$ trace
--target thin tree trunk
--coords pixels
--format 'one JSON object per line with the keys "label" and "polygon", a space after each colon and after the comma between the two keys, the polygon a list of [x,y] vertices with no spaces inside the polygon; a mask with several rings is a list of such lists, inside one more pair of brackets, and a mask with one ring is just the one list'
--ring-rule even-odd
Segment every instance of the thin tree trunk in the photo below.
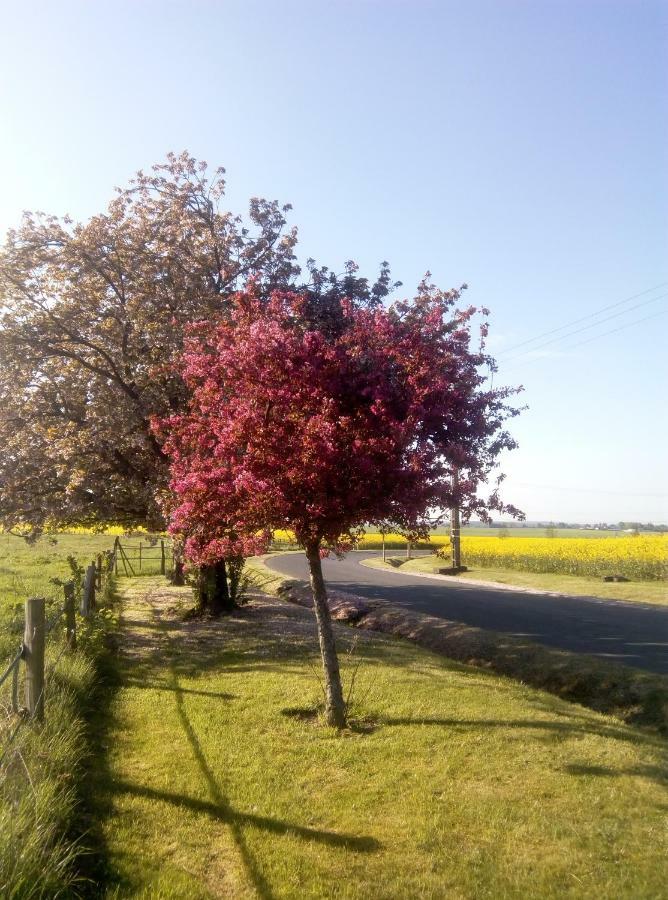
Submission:
{"label": "thin tree trunk", "polygon": [[234,557],[227,560],[227,569],[230,597],[232,602],[239,606],[243,589],[243,581],[242,577],[245,564],[245,558],[241,557]]}
{"label": "thin tree trunk", "polygon": [[183,550],[183,541],[179,538],[175,536],[172,546],[172,552],[173,568],[171,578],[171,583],[175,586],[185,586],[185,580]]}
{"label": "thin tree trunk", "polygon": [[311,544],[306,549],[306,555],[309,563],[311,587],[312,589],[325,682],[325,713],[327,724],[342,729],[346,724],[346,714],[335,642],[325,584],[323,578],[321,561],[318,544]]}
{"label": "thin tree trunk", "polygon": [[181,560],[174,559],[174,566],[171,581],[172,585],[177,586],[185,586],[184,562]]}

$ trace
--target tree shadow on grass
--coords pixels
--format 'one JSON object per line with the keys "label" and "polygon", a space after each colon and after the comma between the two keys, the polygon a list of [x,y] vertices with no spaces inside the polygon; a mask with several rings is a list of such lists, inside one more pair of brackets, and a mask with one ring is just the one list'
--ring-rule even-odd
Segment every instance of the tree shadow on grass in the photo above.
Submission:
{"label": "tree shadow on grass", "polygon": [[[380,724],[386,726],[414,726],[427,725],[463,729],[497,728],[520,731],[530,730],[565,739],[587,735],[625,742],[655,750],[665,751],[666,745],[662,738],[628,727],[616,726],[604,721],[598,722],[585,714],[573,710],[569,715],[563,714],[559,721],[528,720],[522,719],[466,719],[431,717],[382,717]],[[644,764],[633,767],[614,769],[607,766],[573,763],[565,766],[563,771],[572,776],[601,776],[616,777],[625,775],[643,777],[663,786],[668,785],[668,770],[660,765]],[[552,713],[549,702],[545,708]]]}
{"label": "tree shadow on grass", "polygon": [[647,765],[641,765],[616,769],[606,766],[575,763],[565,765],[563,771],[569,775],[581,777],[610,777],[631,776],[640,777],[654,781],[660,785],[668,786],[668,770],[659,766]]}
{"label": "tree shadow on grass", "polygon": [[381,724],[388,726],[410,726],[429,725],[462,728],[491,728],[530,729],[576,736],[588,734],[600,737],[628,742],[633,744],[665,749],[665,743],[659,738],[655,738],[651,735],[629,729],[618,728],[604,723],[599,724],[585,719],[581,720],[577,715],[570,719],[562,720],[558,722],[522,719],[465,719],[433,717],[382,717]]}
{"label": "tree shadow on grass", "polygon": [[128,678],[124,680],[124,687],[130,687],[149,690],[154,690],[180,693],[194,695],[227,701],[238,699],[238,695],[227,692],[219,692],[193,689],[189,688],[176,688],[172,685],[162,682],[145,678],[136,677],[132,678]]}
{"label": "tree shadow on grass", "polygon": [[[226,702],[236,699],[231,693],[192,689],[180,686],[179,675],[200,673],[198,662],[190,657],[189,648],[182,647],[166,622],[157,618],[148,624],[155,634],[145,644],[156,651],[148,656],[108,654],[96,696],[86,698],[90,708],[91,755],[82,787],[83,805],[80,809],[78,836],[88,848],[81,869],[82,895],[96,899],[107,889],[119,891],[126,897],[138,888],[129,875],[115,865],[105,844],[103,824],[115,816],[114,796],[126,794],[166,803],[205,815],[228,826],[248,876],[259,896],[271,900],[271,889],[245,839],[244,828],[256,827],[268,834],[296,836],[306,841],[316,841],[328,846],[364,853],[375,852],[382,845],[373,837],[343,834],[303,826],[271,817],[234,810],[221,791],[186,712],[184,702],[186,695],[196,695]],[[119,780],[109,769],[107,751],[109,736],[119,725],[114,715],[112,701],[118,687],[165,691],[174,695],[178,717],[208,789],[210,800],[204,800]],[[231,652],[223,649],[222,654],[210,645],[202,648],[202,657],[208,656],[206,668],[220,667],[221,657]],[[263,668],[264,660],[258,660],[259,666],[248,665],[249,659],[233,652],[230,656],[241,664],[235,671]],[[155,631],[164,634],[167,642],[156,650]],[[275,665],[276,671],[285,671],[286,666]],[[304,652],[302,647],[293,656]]]}
{"label": "tree shadow on grass", "polygon": [[110,787],[113,779],[110,772],[107,753],[108,737],[114,728],[116,721],[113,712],[113,699],[122,684],[118,662],[113,650],[109,649],[97,661],[97,675],[93,692],[81,697],[81,708],[86,724],[88,744],[88,752],[82,763],[82,775],[77,784],[78,804],[76,817],[71,836],[78,844],[81,851],[77,861],[77,868],[80,881],[78,896],[94,899],[101,896],[105,887],[113,878],[107,845],[102,824],[113,814]]}
{"label": "tree shadow on grass", "polygon": [[187,808],[212,817],[228,826],[241,857],[247,873],[260,896],[269,900],[272,896],[269,885],[247,844],[243,832],[244,826],[254,826],[272,834],[296,835],[307,840],[315,840],[334,847],[339,847],[358,852],[372,852],[380,848],[380,843],[372,837],[342,834],[306,827],[269,817],[234,810],[220,788],[213,772],[209,766],[197,736],[184,707],[183,691],[178,682],[176,672],[172,670],[172,683],[171,688],[174,692],[178,717],[209,792],[210,801],[203,801],[199,799],[137,785],[115,782],[114,791],[133,794]]}

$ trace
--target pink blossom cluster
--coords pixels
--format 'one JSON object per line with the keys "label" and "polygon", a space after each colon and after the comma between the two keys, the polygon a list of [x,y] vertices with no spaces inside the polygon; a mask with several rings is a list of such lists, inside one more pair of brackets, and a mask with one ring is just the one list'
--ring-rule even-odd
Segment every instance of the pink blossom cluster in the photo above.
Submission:
{"label": "pink blossom cluster", "polygon": [[[495,492],[485,503],[476,497],[477,486],[487,478],[501,450],[515,445],[501,424],[515,412],[505,402],[511,390],[485,390],[480,368],[489,358],[470,349],[473,309],[453,310],[453,294],[429,293],[391,308],[357,308],[345,301],[340,305],[343,326],[335,337],[304,321],[301,295],[275,292],[267,301],[250,290],[236,295],[228,317],[216,322],[203,322],[191,327],[181,362],[181,373],[192,395],[188,411],[154,424],[170,459],[175,503],[170,528],[186,536],[186,553],[197,565],[233,555],[248,555],[265,550],[272,529],[291,529],[302,545],[345,549],[363,524],[389,520],[416,534],[425,531],[428,511],[458,502],[479,513],[502,505]],[[451,475],[455,466],[463,473],[455,496]]]}

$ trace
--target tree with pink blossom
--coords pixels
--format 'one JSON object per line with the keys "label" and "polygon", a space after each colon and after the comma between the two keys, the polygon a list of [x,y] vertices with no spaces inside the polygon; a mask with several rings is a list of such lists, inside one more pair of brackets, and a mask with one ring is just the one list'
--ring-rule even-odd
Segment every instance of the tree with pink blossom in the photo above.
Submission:
{"label": "tree with pink blossom", "polygon": [[[354,542],[366,523],[390,521],[416,537],[426,536],[437,514],[455,504],[484,518],[490,509],[516,512],[502,503],[495,489],[483,500],[477,489],[489,480],[501,451],[515,446],[503,423],[518,412],[507,403],[513,389],[489,389],[480,367],[495,367],[484,351],[485,323],[478,348],[471,348],[475,308],[458,308],[461,291],[441,292],[424,280],[414,300],[370,308],[339,299],[325,329],[305,312],[305,299],[296,293],[276,292],[266,301],[250,290],[236,295],[228,318],[191,326],[181,363],[181,374],[191,394],[188,411],[156,423],[171,464],[171,488],[176,498],[170,527],[185,536],[186,556],[199,567],[266,549],[273,529],[293,530],[308,560],[326,688],[326,721],[336,727],[345,726],[346,713],[321,558]],[[460,470],[458,489],[453,489],[452,469]]]}

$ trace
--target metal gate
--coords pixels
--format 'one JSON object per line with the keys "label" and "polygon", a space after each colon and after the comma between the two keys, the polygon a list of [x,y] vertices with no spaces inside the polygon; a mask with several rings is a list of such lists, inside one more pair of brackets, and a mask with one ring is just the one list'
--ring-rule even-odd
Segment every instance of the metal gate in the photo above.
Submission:
{"label": "metal gate", "polygon": [[158,574],[165,575],[167,567],[166,562],[167,553],[171,548],[171,543],[163,538],[152,538],[148,536],[139,540],[128,538],[123,541],[118,537],[114,541],[115,559],[115,575],[123,574],[135,576],[141,574]]}

